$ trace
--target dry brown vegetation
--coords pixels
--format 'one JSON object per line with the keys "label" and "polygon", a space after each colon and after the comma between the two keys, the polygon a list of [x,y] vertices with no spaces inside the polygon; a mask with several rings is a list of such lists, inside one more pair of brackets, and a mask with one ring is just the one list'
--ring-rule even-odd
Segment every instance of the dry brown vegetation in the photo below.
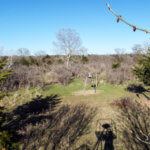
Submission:
{"label": "dry brown vegetation", "polygon": [[[48,85],[57,83],[67,86],[73,79],[78,78],[85,80],[89,73],[97,74],[98,82],[106,82],[110,85],[109,89],[97,91],[97,94],[89,95],[89,97],[82,95],[81,91],[74,91],[75,95],[68,97],[66,101],[61,102],[61,100],[57,95],[53,95],[42,97],[40,93],[28,93],[29,89],[23,94],[27,95],[26,101],[22,102],[22,94],[12,94],[14,98],[7,96],[8,100],[5,101],[6,106],[9,101],[12,108],[5,115],[5,120],[2,125],[2,130],[12,133],[14,141],[20,142],[18,149],[27,150],[37,149],[42,150],[57,150],[62,149],[77,150],[84,149],[89,150],[99,146],[102,141],[105,146],[109,140],[107,138],[111,132],[103,132],[103,138],[99,138],[99,134],[98,137],[94,133],[96,120],[103,118],[111,118],[117,125],[117,130],[118,134],[115,133],[112,140],[112,144],[115,148],[136,149],[144,149],[149,150],[149,144],[143,142],[149,142],[143,135],[149,138],[149,107],[142,105],[138,102],[133,100],[133,98],[124,98],[120,100],[120,97],[130,93],[119,93],[119,85],[114,94],[112,88],[115,87],[109,84],[123,84],[136,78],[132,74],[131,69],[138,59],[137,55],[129,55],[125,54],[123,55],[110,55],[100,56],[96,55],[80,56],[72,56],[70,59],[70,63],[69,67],[66,67],[65,62],[65,56],[18,56],[13,56],[13,64],[10,69],[14,71],[12,77],[2,82],[0,86],[2,91],[8,92],[32,87],[38,87],[42,89]],[[143,96],[148,100],[147,90],[140,84],[130,84],[126,89],[136,96]],[[113,67],[113,64],[117,64],[119,61],[120,65],[116,67]],[[93,141],[89,144],[86,140],[90,140],[91,136]],[[118,96],[119,97],[119,101],[114,102]],[[94,145],[96,138],[98,138],[98,142]],[[110,126],[106,122],[106,124],[100,124],[105,127],[104,125]],[[113,140],[115,140],[114,146],[113,144]]]}
{"label": "dry brown vegetation", "polygon": [[[105,81],[112,84],[122,84],[126,82],[127,81],[132,80],[132,81],[136,78],[132,75],[131,70],[131,69],[135,64],[137,59],[138,58],[133,55],[129,55],[125,54],[127,55],[107,55],[103,56],[102,54],[101,56],[95,55],[90,55],[82,57],[83,56],[72,56],[70,59],[70,66],[67,68],[65,64],[65,58],[66,57],[57,55],[58,56],[48,56],[50,55],[42,56],[23,56],[17,57],[19,56],[13,56],[13,64],[10,69],[14,70],[14,72],[12,76],[13,77],[4,81],[6,82],[1,83],[0,88],[1,86],[1,90],[9,91],[16,90],[28,87],[44,86],[44,84],[51,83],[59,83],[65,85],[67,85],[72,79],[77,78],[81,78],[85,80],[85,79],[91,71],[95,75],[97,74],[99,81]],[[119,67],[115,68],[112,67],[113,63],[115,63],[118,58],[120,56],[119,60],[121,60],[120,65]]]}
{"label": "dry brown vegetation", "polygon": [[120,137],[119,135],[120,141],[122,141],[126,149],[131,150],[136,150],[134,149],[141,150],[149,150],[150,148],[150,108],[147,104],[146,106],[142,101],[137,101],[132,99],[128,97],[129,98],[124,98],[114,103],[118,107],[120,111],[118,117],[118,130],[120,133]]}

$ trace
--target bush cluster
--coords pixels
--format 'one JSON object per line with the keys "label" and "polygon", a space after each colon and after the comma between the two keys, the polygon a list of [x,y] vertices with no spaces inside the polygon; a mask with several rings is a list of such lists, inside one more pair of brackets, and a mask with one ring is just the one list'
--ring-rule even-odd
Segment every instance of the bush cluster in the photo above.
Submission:
{"label": "bush cluster", "polygon": [[[4,81],[6,82],[0,83],[0,88],[6,91],[9,90],[16,90],[27,87],[34,87],[39,85],[40,86],[44,84],[45,84],[45,78],[46,74],[49,74],[47,78],[48,78],[48,82],[59,83],[65,85],[69,84],[73,78],[80,78],[84,80],[88,75],[89,73],[93,73],[94,76],[98,76],[99,81],[104,81],[113,84],[122,84],[128,81],[129,80],[135,80],[135,78],[132,73],[131,70],[133,63],[135,64],[134,56],[132,55],[123,55],[123,60],[122,58],[121,66],[118,68],[118,64],[114,64],[114,66],[112,69],[112,65],[114,62],[114,58],[116,59],[117,58],[112,55],[108,55],[102,56],[95,55],[83,56],[84,57],[78,56],[72,56],[70,61],[69,68],[66,68],[65,57],[66,56],[50,56],[48,55],[44,56],[29,56],[24,57],[20,56],[16,57],[13,57],[13,64],[12,68],[14,72],[11,78]],[[117,69],[113,69],[113,68],[117,68]]]}
{"label": "bush cluster", "polygon": [[135,100],[133,100],[130,98],[124,98],[116,102],[115,105],[118,106],[119,110],[120,110],[118,118],[119,119],[118,124],[118,131],[120,131],[120,133],[121,141],[122,141],[125,148],[129,150],[135,150],[133,149],[140,150],[149,150],[150,148],[150,137],[149,133],[150,129],[150,110],[149,106],[144,105],[143,103]]}

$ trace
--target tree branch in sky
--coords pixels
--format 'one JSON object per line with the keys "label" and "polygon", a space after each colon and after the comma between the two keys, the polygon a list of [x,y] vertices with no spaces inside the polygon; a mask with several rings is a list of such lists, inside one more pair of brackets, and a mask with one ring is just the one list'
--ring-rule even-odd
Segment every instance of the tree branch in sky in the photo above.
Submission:
{"label": "tree branch in sky", "polygon": [[131,27],[132,27],[134,32],[137,30],[143,31],[147,33],[147,34],[150,33],[150,31],[146,29],[143,29],[131,24],[123,19],[122,20],[122,16],[120,15],[119,15],[112,10],[109,4],[110,3],[106,3],[106,4],[108,8],[118,19],[117,18],[117,22],[118,24],[120,20]]}

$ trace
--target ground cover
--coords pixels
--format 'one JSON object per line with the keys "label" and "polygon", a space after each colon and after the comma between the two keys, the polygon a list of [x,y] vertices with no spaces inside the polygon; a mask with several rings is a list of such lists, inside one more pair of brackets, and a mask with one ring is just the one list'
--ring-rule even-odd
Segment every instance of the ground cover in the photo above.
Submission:
{"label": "ground cover", "polygon": [[[91,123],[91,128],[89,129],[89,133],[83,136],[82,137],[76,144],[77,145],[81,145],[87,143],[91,144],[92,145],[97,141],[95,133],[97,129],[97,122],[99,121],[106,120],[106,122],[110,122],[112,121],[117,123],[117,114],[118,112],[117,107],[115,107],[111,104],[117,100],[119,100],[124,97],[131,97],[134,99],[139,99],[136,94],[137,93],[128,92],[126,89],[125,91],[126,85],[111,85],[104,82],[98,85],[97,90],[98,92],[95,94],[91,94],[92,92],[95,93],[94,92],[93,88],[89,85],[87,85],[86,90],[85,89],[84,87],[84,83],[85,82],[80,79],[75,79],[67,86],[63,86],[58,84],[52,85],[47,85],[43,87],[39,87],[35,88],[21,90],[14,92],[9,93],[1,102],[1,106],[5,107],[7,111],[11,111],[17,107],[22,105],[28,102],[34,100],[32,99],[42,95],[44,97],[52,95],[58,95],[61,99],[61,103],[57,106],[59,107],[66,104],[72,106],[74,106],[82,104],[89,106],[89,108],[96,108],[94,109],[98,111],[97,112],[93,119]],[[146,97],[142,94],[140,94],[140,99],[145,100],[146,104],[148,103]],[[115,146],[120,146],[118,140],[115,140]],[[88,92],[85,94],[79,92],[84,91],[90,91],[90,95]],[[81,94],[74,94],[75,92],[80,93]],[[146,93],[148,98],[149,94],[150,93]]]}

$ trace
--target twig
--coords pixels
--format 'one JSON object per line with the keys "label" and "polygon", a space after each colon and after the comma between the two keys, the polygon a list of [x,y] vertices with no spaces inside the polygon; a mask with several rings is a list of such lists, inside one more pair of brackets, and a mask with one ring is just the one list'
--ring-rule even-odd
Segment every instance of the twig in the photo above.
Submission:
{"label": "twig", "polygon": [[[141,142],[146,144],[150,145],[149,137],[150,139],[149,135],[150,134],[146,135],[141,131],[140,132],[142,135],[143,136],[147,139],[146,140],[142,140],[141,138],[134,134],[135,138]],[[131,132],[132,135],[133,133],[133,131],[129,131]]]}
{"label": "twig", "polygon": [[106,3],[107,6],[110,11],[118,18],[117,21],[118,22],[121,20],[123,22],[131,27],[132,27],[134,32],[137,30],[143,31],[147,33],[147,34],[150,33],[150,31],[149,30],[140,28],[133,25],[129,23],[123,19],[122,20],[122,16],[120,15],[119,15],[113,11],[109,5],[109,3]]}
{"label": "twig", "polygon": [[149,141],[145,141],[140,138],[137,136],[134,137],[138,138],[136,139],[142,142],[143,143],[150,145],[150,142]]}

